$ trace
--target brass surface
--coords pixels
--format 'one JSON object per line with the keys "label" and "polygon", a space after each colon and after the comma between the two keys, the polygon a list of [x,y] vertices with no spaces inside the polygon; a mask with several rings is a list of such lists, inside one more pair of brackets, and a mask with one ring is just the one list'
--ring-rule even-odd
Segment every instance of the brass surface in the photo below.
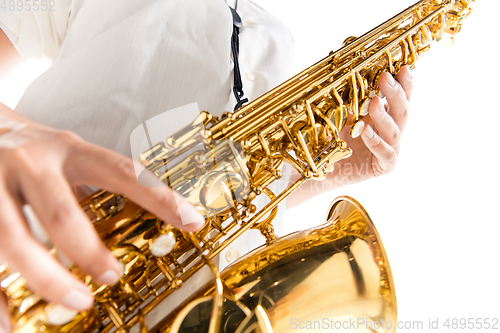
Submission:
{"label": "brass surface", "polygon": [[[376,329],[381,332],[393,332],[396,324],[396,299],[389,264],[380,239],[369,217],[358,203],[347,197],[339,198],[333,203],[324,226],[280,238],[276,237],[271,223],[281,202],[306,181],[322,181],[334,168],[335,162],[350,156],[352,152],[341,139],[340,132],[349,130],[354,136],[362,130],[369,99],[378,93],[378,78],[384,70],[395,75],[403,65],[414,66],[420,54],[428,50],[431,42],[447,37],[451,42],[475,3],[470,0],[422,0],[357,39],[351,36],[338,50],[234,113],[226,113],[220,118],[203,111],[190,125],[140,155],[140,162],[169,186],[190,201],[206,219],[206,225],[198,233],[187,233],[173,228],[123,196],[101,190],[80,203],[91,220],[103,241],[124,264],[125,274],[116,286],[100,286],[74,268],[72,272],[90,287],[97,301],[92,309],[78,314],[66,324],[54,327],[47,323],[47,314],[53,307],[27,288],[25,280],[18,274],[9,270],[8,264],[0,265],[0,288],[7,296],[14,332],[19,333],[44,332],[129,332],[136,324],[140,332],[192,332],[194,326],[205,332],[285,332],[300,330],[300,324],[330,319],[334,323],[357,322],[356,331],[371,331],[368,323],[392,322],[393,326]],[[190,299],[170,313],[163,313],[159,324],[148,327],[149,314],[164,300],[205,267],[213,274],[213,282],[193,293]],[[215,257],[249,229],[259,229],[265,238],[265,245],[242,258],[220,273],[213,261]],[[281,178],[284,162],[296,169],[302,177],[279,193],[272,193],[268,186]],[[160,236],[170,237],[176,243],[168,254],[156,258],[149,249]],[[252,202],[262,194],[271,200],[260,210]]]}
{"label": "brass surface", "polygon": [[[335,200],[330,207],[326,224],[316,228],[291,234],[276,240],[251,252],[234,263],[220,276],[232,293],[225,298],[222,321],[226,326],[221,326],[221,332],[247,332],[246,328],[261,320],[271,332],[307,331],[307,322],[315,322],[335,328],[335,322],[346,327],[351,323],[359,323],[359,332],[373,332],[369,329],[384,321],[386,327],[396,326],[396,302],[390,269],[382,243],[366,211],[353,198],[341,197]],[[158,332],[206,332],[210,322],[210,311],[212,304],[213,285],[209,284],[179,308],[194,306],[188,313],[173,313],[157,326]],[[170,322],[176,317],[172,331]],[[393,328],[381,331],[393,332]],[[260,312],[255,310],[260,306]]]}

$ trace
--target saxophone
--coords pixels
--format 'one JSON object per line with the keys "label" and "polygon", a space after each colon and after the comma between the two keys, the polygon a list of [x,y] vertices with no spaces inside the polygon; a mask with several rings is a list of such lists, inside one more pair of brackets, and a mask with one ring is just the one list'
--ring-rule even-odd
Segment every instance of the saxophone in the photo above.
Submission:
{"label": "saxophone", "polygon": [[[404,64],[413,67],[421,54],[429,49],[432,42],[447,37],[450,42],[460,30],[464,19],[473,10],[474,0],[422,0],[360,37],[349,37],[341,48],[234,113],[225,113],[219,118],[203,111],[190,125],[147,150],[140,157],[141,164],[193,204],[206,219],[206,224],[199,232],[191,233],[175,229],[121,195],[100,191],[80,202],[103,241],[124,266],[124,275],[115,286],[98,285],[73,267],[72,272],[88,284],[95,296],[95,306],[87,312],[59,314],[57,305],[47,303],[26,287],[26,281],[17,273],[10,271],[7,264],[0,265],[0,286],[8,301],[14,332],[30,333],[35,332],[172,332],[285,332],[325,328],[339,330],[394,332],[396,328],[396,300],[389,262],[380,238],[367,212],[351,197],[339,197],[328,208],[325,225],[278,238],[271,223],[277,213],[278,204],[307,181],[321,181],[333,170],[335,162],[350,156],[351,152],[339,133],[348,130],[353,138],[361,134],[371,98],[378,93],[378,78],[384,70],[395,75]],[[265,238],[265,244],[239,259],[221,273],[214,262],[225,248],[249,229],[258,229]],[[269,185],[283,177],[282,168],[286,162],[302,176],[280,193],[273,193]],[[175,307],[165,309],[174,295],[198,289]],[[203,286],[189,283],[202,273],[210,275],[210,281]],[[268,203],[258,210],[254,202],[258,196],[268,197]]]}

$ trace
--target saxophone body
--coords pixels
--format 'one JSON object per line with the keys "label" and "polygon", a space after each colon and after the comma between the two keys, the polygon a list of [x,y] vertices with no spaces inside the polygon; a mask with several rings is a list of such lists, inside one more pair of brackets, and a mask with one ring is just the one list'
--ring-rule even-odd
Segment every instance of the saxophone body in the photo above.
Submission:
{"label": "saxophone body", "polygon": [[[51,332],[284,332],[324,328],[341,331],[393,332],[396,328],[396,298],[389,263],[378,233],[365,210],[352,198],[340,197],[331,204],[323,226],[277,238],[271,222],[277,213],[278,204],[307,181],[321,181],[333,170],[335,162],[350,156],[352,152],[341,137],[348,131],[353,138],[361,134],[371,98],[378,93],[378,77],[385,70],[395,75],[403,65],[414,66],[420,55],[429,49],[431,43],[447,36],[451,40],[460,29],[464,18],[471,12],[474,0],[422,0],[358,38],[348,38],[343,47],[237,111],[217,117],[203,111],[190,125],[140,155],[142,165],[193,204],[206,219],[206,225],[197,233],[188,233],[173,228],[121,195],[100,191],[80,202],[103,241],[124,265],[124,276],[115,286],[98,285],[75,268],[71,271],[88,284],[95,296],[95,306],[90,310],[53,320],[57,305],[47,304],[27,288],[25,280],[18,274],[10,271],[7,264],[0,266],[0,285],[8,300],[14,333]],[[213,262],[226,247],[250,229],[260,230],[266,244],[241,258],[221,273]],[[273,193],[268,187],[283,176],[282,169],[286,162],[302,176],[280,193]],[[193,292],[173,309],[165,312],[164,307],[177,292]],[[190,280],[202,271],[208,272],[211,281],[203,286],[190,286]],[[268,203],[258,210],[253,201],[260,196],[268,197]]]}

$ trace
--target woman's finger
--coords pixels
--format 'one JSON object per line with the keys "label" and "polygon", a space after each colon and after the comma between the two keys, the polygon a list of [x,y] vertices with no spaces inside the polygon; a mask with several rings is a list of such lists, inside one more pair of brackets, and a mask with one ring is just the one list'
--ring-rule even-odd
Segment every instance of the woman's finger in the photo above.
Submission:
{"label": "woman's finger", "polygon": [[379,176],[392,171],[394,169],[397,159],[397,154],[395,150],[388,144],[377,135],[371,126],[367,125],[364,129],[361,136],[364,142],[367,147],[377,159],[377,163],[372,162],[372,166],[373,170],[375,176]]}
{"label": "woman's finger", "polygon": [[414,84],[413,83],[413,74],[411,68],[408,66],[403,66],[398,73],[395,78],[401,85],[405,92],[407,100],[410,101],[411,99]]}
{"label": "woman's finger", "polygon": [[83,144],[72,156],[72,168],[66,171],[67,178],[81,184],[88,184],[114,192],[122,194],[175,227],[187,231],[197,231],[205,224],[205,220],[192,205],[181,196],[173,191],[148,171],[141,173],[141,183],[139,183],[136,174],[135,167],[145,169],[139,165],[135,165],[133,160],[101,147],[89,144]]}
{"label": "woman's finger", "polygon": [[409,101],[407,100],[406,93],[401,84],[393,78],[391,74],[385,72],[381,74],[379,82],[379,87],[382,93],[386,96],[389,106],[388,113],[394,120],[402,132],[404,129],[408,121]]}
{"label": "woman's finger", "polygon": [[76,200],[71,189],[59,171],[52,174],[36,170],[27,170],[21,180],[21,190],[25,199],[31,206],[43,225],[50,239],[62,253],[66,257],[83,271],[92,276],[97,283],[111,285],[117,283],[121,277],[121,267],[116,259],[102,242],[94,228]]}
{"label": "woman's finger", "polygon": [[3,293],[0,292],[0,333],[9,333],[11,332],[10,315],[8,310],[7,307],[6,299],[4,297]]}
{"label": "woman's finger", "polygon": [[30,289],[40,294],[45,300],[63,305],[69,308],[80,311],[90,309],[93,304],[93,296],[89,289],[80,281],[75,278],[69,271],[64,268],[48,253],[47,249],[35,240],[31,234],[21,211],[19,199],[13,199],[10,194],[5,188],[0,186],[0,209],[1,213],[0,218],[0,242],[2,246],[0,250],[0,257],[4,261],[9,263],[9,267],[12,271],[17,272],[28,282]]}
{"label": "woman's finger", "polygon": [[370,103],[369,109],[369,113],[370,117],[373,122],[374,126],[377,130],[380,137],[397,151],[399,150],[400,143],[401,137],[401,132],[398,126],[392,117],[386,112],[384,104],[381,99],[377,96],[375,96]]}

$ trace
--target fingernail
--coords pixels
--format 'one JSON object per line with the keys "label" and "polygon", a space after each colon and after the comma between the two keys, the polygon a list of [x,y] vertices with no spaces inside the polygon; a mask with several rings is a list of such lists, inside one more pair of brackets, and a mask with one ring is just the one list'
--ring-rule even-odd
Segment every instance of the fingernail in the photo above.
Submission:
{"label": "fingernail", "polygon": [[190,204],[186,203],[187,204],[182,204],[179,208],[179,214],[183,225],[191,224],[195,224],[196,226],[201,227],[205,224],[205,220],[201,214]]}
{"label": "fingernail", "polygon": [[374,132],[372,128],[368,125],[365,130],[363,134],[365,134],[363,135],[369,139],[372,139],[373,138],[375,133]]}
{"label": "fingernail", "polygon": [[412,73],[411,69],[408,68],[407,80],[410,81],[413,79]]}
{"label": "fingernail", "polygon": [[109,269],[98,277],[97,281],[101,284],[110,285],[110,286],[116,284],[120,279],[121,278],[115,270],[111,269]]}
{"label": "fingernail", "polygon": [[377,109],[380,113],[384,113],[385,112],[385,108],[383,104],[381,103],[379,103],[378,107],[377,105]]}
{"label": "fingernail", "polygon": [[56,326],[64,325],[68,323],[74,319],[78,315],[78,311],[67,308],[61,305],[50,305],[45,308],[47,318],[47,322],[51,325]]}
{"label": "fingernail", "polygon": [[120,261],[119,263],[118,261],[119,267],[119,278],[121,279],[123,276],[125,271],[125,267],[123,263]]}
{"label": "fingernail", "polygon": [[78,290],[72,290],[66,294],[62,301],[62,305],[72,309],[79,310],[86,310],[92,307],[94,301],[92,296],[89,291],[89,293]]}
{"label": "fingernail", "polygon": [[387,80],[388,85],[394,88],[396,84],[395,80],[394,79],[390,73],[388,73]]}
{"label": "fingernail", "polygon": [[166,187],[168,186],[164,183],[157,177],[148,170],[144,169],[137,177],[138,177],[138,181],[141,185],[149,187]]}

